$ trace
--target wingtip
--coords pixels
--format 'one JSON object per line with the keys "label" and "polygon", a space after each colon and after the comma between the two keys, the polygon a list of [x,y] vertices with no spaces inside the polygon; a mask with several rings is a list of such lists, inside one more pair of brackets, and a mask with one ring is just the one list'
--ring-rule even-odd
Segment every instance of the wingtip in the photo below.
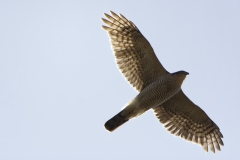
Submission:
{"label": "wingtip", "polygon": [[111,10],[109,10],[109,12],[110,14],[115,13]]}
{"label": "wingtip", "polygon": [[213,153],[215,153],[215,150],[213,146],[212,148],[210,148]]}
{"label": "wingtip", "polygon": [[104,15],[107,19],[110,15],[106,13],[105,14],[104,12]]}
{"label": "wingtip", "polygon": [[119,17],[116,13],[110,10],[110,13],[114,18]]}
{"label": "wingtip", "polygon": [[224,144],[225,143],[221,142],[220,145],[224,146]]}
{"label": "wingtip", "polygon": [[111,28],[106,26],[102,25],[102,29],[108,32],[112,30]]}
{"label": "wingtip", "polygon": [[106,19],[104,18],[100,18],[102,22],[104,22],[105,24]]}

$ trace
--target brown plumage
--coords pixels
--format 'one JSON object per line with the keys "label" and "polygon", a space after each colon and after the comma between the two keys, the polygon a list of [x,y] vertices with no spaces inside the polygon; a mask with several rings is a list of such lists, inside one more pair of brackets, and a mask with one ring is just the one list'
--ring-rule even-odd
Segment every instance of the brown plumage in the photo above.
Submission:
{"label": "brown plumage", "polygon": [[202,146],[205,151],[208,151],[208,147],[213,152],[215,152],[215,148],[220,151],[220,145],[224,146],[222,140],[223,137],[217,125],[209,118],[205,112],[191,101],[187,97],[182,91],[181,86],[185,78],[188,73],[184,71],[179,71],[171,74],[163,67],[157,58],[151,46],[135,25],[121,14],[118,15],[111,11],[110,10],[111,15],[104,14],[107,19],[101,19],[107,26],[103,26],[103,29],[107,31],[109,36],[112,49],[114,53],[116,62],[119,69],[125,78],[139,93],[138,95],[127,104],[123,110],[105,123],[105,127],[109,132],[114,130],[129,120],[142,114],[151,108],[159,120],[169,132],[187,140],[194,142]]}
{"label": "brown plumage", "polygon": [[220,145],[224,146],[221,139],[223,137],[217,125],[209,118],[205,112],[186,97],[184,93],[180,91],[169,100],[157,107],[153,109],[156,116],[159,120],[170,133],[185,139],[186,140],[191,141],[198,144],[202,146],[205,151],[208,151],[208,146],[212,152],[215,152],[215,148],[220,151]]}
{"label": "brown plumage", "polygon": [[151,46],[135,25],[130,21],[126,19],[121,13],[119,16],[113,12],[110,12],[112,16],[108,15],[109,14],[104,14],[108,20],[102,18],[102,21],[110,27],[102,26],[103,29],[107,31],[112,45],[112,49],[114,53],[118,67],[127,80],[136,90],[140,91],[146,86],[152,82],[160,76],[168,73],[161,64],[157,58]]}

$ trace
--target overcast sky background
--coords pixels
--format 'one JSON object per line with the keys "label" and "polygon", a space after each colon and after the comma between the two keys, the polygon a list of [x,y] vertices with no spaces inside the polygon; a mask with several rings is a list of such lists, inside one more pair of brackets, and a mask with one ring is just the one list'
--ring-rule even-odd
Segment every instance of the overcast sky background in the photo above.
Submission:
{"label": "overcast sky background", "polygon": [[[135,1],[124,0],[118,1],[109,0],[93,1],[89,0],[47,1],[13,1],[0,0],[0,160],[50,160],[54,159],[63,160],[89,159],[118,160],[126,160],[135,159],[142,160],[173,159],[215,160],[240,159],[239,145],[240,141],[240,115],[239,93],[240,84],[240,0],[205,0],[165,1],[161,0]],[[126,103],[137,95],[136,91],[127,83],[117,69],[106,32],[101,29],[103,13],[110,10],[122,14],[129,19],[134,22],[153,47],[157,56],[165,68],[170,72],[185,70],[191,73],[184,82],[182,87],[184,92],[191,100],[202,108],[220,128],[224,136],[223,141],[225,145],[220,152],[206,154],[200,146],[185,141],[168,133],[155,117],[151,110],[140,117],[130,121],[122,126],[112,133],[107,132],[103,126],[105,122],[121,110]]]}

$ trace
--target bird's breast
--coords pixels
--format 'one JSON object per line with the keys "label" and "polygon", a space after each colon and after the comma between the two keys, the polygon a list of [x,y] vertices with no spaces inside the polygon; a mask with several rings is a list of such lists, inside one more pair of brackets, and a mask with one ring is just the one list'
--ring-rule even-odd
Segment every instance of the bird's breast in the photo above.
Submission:
{"label": "bird's breast", "polygon": [[138,94],[136,98],[135,98],[138,103],[138,106],[146,108],[148,111],[148,109],[156,107],[160,105],[169,99],[177,93],[181,88],[175,80],[171,75],[166,75],[161,77],[146,87]]}

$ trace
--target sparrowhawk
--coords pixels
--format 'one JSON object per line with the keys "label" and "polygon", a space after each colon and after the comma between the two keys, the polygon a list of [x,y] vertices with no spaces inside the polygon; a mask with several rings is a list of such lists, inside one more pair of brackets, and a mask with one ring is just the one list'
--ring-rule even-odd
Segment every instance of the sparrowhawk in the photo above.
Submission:
{"label": "sparrowhawk", "polygon": [[213,122],[203,110],[192,102],[183,92],[181,88],[182,83],[188,73],[184,71],[180,71],[173,73],[169,73],[161,64],[157,58],[150,44],[147,40],[141,33],[134,23],[127,19],[121,14],[118,15],[111,11],[110,10],[111,15],[105,14],[106,19],[101,20],[108,26],[101,26],[108,34],[117,65],[125,78],[139,93],[136,97],[126,104],[125,108],[112,118],[105,123],[105,128],[111,132],[129,120],[142,114],[151,108],[159,120],[169,132],[184,139],[201,145],[206,152],[209,147],[212,152],[215,152],[215,148],[220,151],[220,145],[224,146],[222,140],[223,137],[218,126]]}

